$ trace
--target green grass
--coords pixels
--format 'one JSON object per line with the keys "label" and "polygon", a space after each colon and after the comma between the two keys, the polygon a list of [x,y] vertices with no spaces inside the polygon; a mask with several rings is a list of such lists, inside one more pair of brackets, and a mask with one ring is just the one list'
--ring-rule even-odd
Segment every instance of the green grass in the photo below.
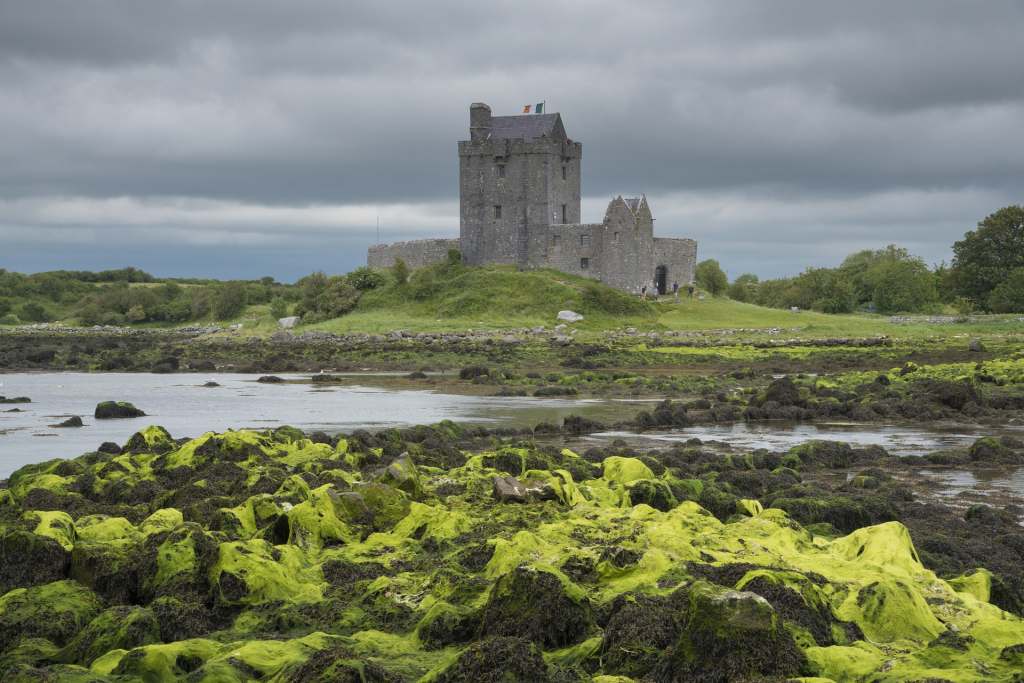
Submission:
{"label": "green grass", "polygon": [[385,332],[397,329],[416,331],[497,330],[545,325],[549,330],[558,323],[556,316],[560,310],[573,310],[585,316],[585,320],[576,326],[583,330],[596,331],[631,324],[657,326],[657,307],[590,280],[552,270],[518,271],[512,266],[489,266],[473,268],[461,266],[440,266],[417,270],[406,285],[390,284],[382,288],[366,292],[354,311],[345,316],[314,325],[309,328],[337,332]]}
{"label": "green grass", "polygon": [[646,302],[590,280],[552,270],[519,271],[509,266],[462,267],[440,266],[416,271],[406,286],[393,284],[365,293],[355,310],[348,315],[304,328],[341,333],[382,333],[398,329],[431,332],[505,329],[542,326],[553,329],[558,311],[568,309],[584,314],[584,321],[572,326],[583,336],[608,330],[634,327],[642,331],[688,331],[743,330],[743,337],[758,338],[778,329],[774,336],[827,337],[866,337],[884,335],[911,338],[1015,334],[1024,333],[1024,324],[1015,316],[993,316],[979,323],[933,324],[894,324],[888,315],[835,315],[806,311],[796,312],[741,303],[722,297],[689,298],[684,295],[678,304],[669,296],[655,302]]}
{"label": "green grass", "polygon": [[[496,331],[543,326],[550,330],[557,324],[557,311],[568,309],[585,315],[584,321],[573,326],[582,338],[609,330],[634,327],[642,331],[735,332],[731,337],[744,339],[800,337],[805,338],[891,336],[904,339],[1018,335],[1024,332],[1019,316],[988,316],[984,322],[947,324],[894,324],[887,315],[833,315],[807,311],[795,312],[741,303],[723,297],[687,298],[684,293],[679,304],[667,296],[656,302],[641,302],[638,298],[588,279],[548,269],[521,271],[511,266],[472,267],[441,265],[413,271],[408,284],[398,285],[389,278],[386,286],[365,292],[354,311],[344,316],[298,329],[344,333],[384,333],[399,329],[414,332],[441,332],[473,330]],[[231,334],[268,336],[279,329],[266,304],[250,306],[234,320],[217,321],[210,319],[185,323],[191,325],[242,323],[242,330]],[[47,303],[47,307],[66,323],[75,324],[73,306]],[[179,324],[152,323],[136,327],[175,327]]]}

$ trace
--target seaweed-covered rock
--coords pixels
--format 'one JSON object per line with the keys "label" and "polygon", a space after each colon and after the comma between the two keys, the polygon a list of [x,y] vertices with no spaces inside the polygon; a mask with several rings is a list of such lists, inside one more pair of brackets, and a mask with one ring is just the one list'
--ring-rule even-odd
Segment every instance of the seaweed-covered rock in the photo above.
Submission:
{"label": "seaweed-covered rock", "polygon": [[496,580],[481,616],[480,635],[485,636],[521,636],[545,648],[564,647],[580,640],[592,625],[592,612],[588,602],[577,589],[572,594],[561,578],[550,572],[526,566],[520,566]]}
{"label": "seaweed-covered rock", "polygon": [[97,419],[120,419],[141,417],[146,415],[145,412],[137,408],[131,402],[113,401],[105,401],[97,404],[93,415]]}
{"label": "seaweed-covered rock", "polygon": [[796,406],[803,405],[799,390],[795,383],[788,377],[783,377],[773,381],[768,387],[763,398],[765,402],[774,402],[781,406]]}
{"label": "seaweed-covered rock", "polygon": [[124,446],[123,451],[133,453],[166,453],[178,446],[167,430],[160,426],[150,426],[134,434]]}
{"label": "seaweed-covered rock", "polygon": [[304,662],[287,669],[282,675],[281,679],[287,683],[399,683],[402,679],[398,676],[356,654],[350,647],[344,644],[337,644],[317,651]]}
{"label": "seaweed-covered rock", "polygon": [[381,475],[379,480],[404,492],[416,500],[423,496],[423,487],[418,470],[408,452],[404,452],[390,463]]}
{"label": "seaweed-covered rock", "polygon": [[626,486],[632,505],[645,504],[664,512],[673,509],[678,503],[667,482],[659,480],[642,479],[633,482]]}
{"label": "seaweed-covered rock", "polygon": [[23,638],[41,637],[62,646],[97,616],[101,609],[101,603],[96,594],[75,581],[63,580],[34,587],[15,589],[0,597],[0,650],[13,645]]}
{"label": "seaweed-covered rock", "polygon": [[552,680],[551,672],[536,645],[521,637],[491,637],[472,644],[460,653],[457,659],[434,679],[436,683],[463,683],[471,681],[475,683],[546,683]]}
{"label": "seaweed-covered rock", "polygon": [[16,529],[0,534],[0,596],[13,588],[32,586],[56,581],[66,577],[70,562],[70,550],[54,538]]}
{"label": "seaweed-covered rock", "polygon": [[676,642],[686,614],[686,595],[684,591],[677,591],[669,596],[651,596],[630,594],[617,597],[609,608],[610,616],[604,630],[601,648],[602,661],[606,672],[640,678],[646,676],[658,665],[666,650]]}
{"label": "seaweed-covered rock", "polygon": [[129,649],[142,645],[160,641],[160,628],[153,611],[144,608],[128,606],[119,606],[107,609],[96,617],[83,629],[76,634],[59,655],[60,660],[70,663],[76,663],[88,666],[97,658],[114,649]]}
{"label": "seaweed-covered rock", "polygon": [[754,593],[724,589],[702,582],[696,582],[687,589],[686,615],[678,639],[667,652],[654,671],[653,678],[659,681],[727,682],[772,677],[782,678],[800,675],[806,667],[805,657],[767,600]]}

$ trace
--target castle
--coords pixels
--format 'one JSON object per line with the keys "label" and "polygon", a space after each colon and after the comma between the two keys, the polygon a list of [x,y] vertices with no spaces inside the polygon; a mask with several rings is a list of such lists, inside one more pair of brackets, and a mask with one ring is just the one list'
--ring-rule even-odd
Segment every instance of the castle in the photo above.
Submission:
{"label": "castle", "polygon": [[460,239],[430,239],[375,245],[368,250],[368,265],[377,268],[390,267],[399,257],[414,269],[445,260],[450,249],[459,249],[466,265],[509,264],[524,268],[546,267],[598,280],[625,291],[638,292],[644,287],[662,293],[670,292],[674,282],[682,287],[693,281],[696,259],[696,242],[690,239],[654,238],[652,213],[645,197],[629,198],[617,197],[610,202],[601,223],[580,223],[582,144],[568,138],[559,113],[492,116],[489,105],[474,102],[470,108],[470,139],[458,143],[460,166]]}

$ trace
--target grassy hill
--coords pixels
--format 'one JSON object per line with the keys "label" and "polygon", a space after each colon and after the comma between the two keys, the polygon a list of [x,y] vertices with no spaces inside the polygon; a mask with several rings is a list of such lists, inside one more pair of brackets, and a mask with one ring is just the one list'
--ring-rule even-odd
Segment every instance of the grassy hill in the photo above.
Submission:
{"label": "grassy hill", "polygon": [[[466,267],[460,264],[444,264],[414,271],[405,283],[397,283],[389,272],[381,275],[379,287],[364,291],[351,313],[322,322],[300,326],[300,330],[321,330],[340,333],[356,332],[501,330],[556,325],[558,311],[568,309],[586,316],[583,322],[573,326],[583,335],[632,326],[642,330],[750,330],[752,335],[775,328],[812,337],[891,334],[904,337],[1024,332],[1019,316],[988,316],[985,321],[966,324],[893,324],[886,315],[832,315],[807,311],[795,312],[742,303],[725,298],[683,298],[678,304],[670,297],[645,302],[592,280],[548,269],[521,271],[511,266]],[[176,327],[183,324],[242,323],[242,333],[265,337],[279,329],[275,318],[292,313],[302,297],[302,283],[287,286],[270,280],[241,282],[163,280],[135,281],[103,281],[105,274],[54,273],[25,276],[0,270],[0,326],[36,321],[22,314],[27,304],[35,304],[49,313],[44,319],[71,324],[130,324],[142,327]],[[219,315],[221,295],[233,292],[239,303],[228,315]],[[99,300],[115,310],[110,318],[85,315]],[[138,305],[154,320],[135,321],[131,314]],[[140,270],[110,271],[110,277],[139,277]]]}
{"label": "grassy hill", "polygon": [[591,280],[551,270],[520,271],[510,266],[473,267],[441,265],[415,271],[407,283],[401,285],[390,281],[382,287],[365,292],[354,311],[342,317],[316,325],[311,328],[342,332],[353,331],[382,332],[401,328],[412,331],[483,329],[505,329],[519,327],[554,326],[559,310],[572,310],[585,316],[583,329],[601,329],[629,324],[657,324],[658,306]]}

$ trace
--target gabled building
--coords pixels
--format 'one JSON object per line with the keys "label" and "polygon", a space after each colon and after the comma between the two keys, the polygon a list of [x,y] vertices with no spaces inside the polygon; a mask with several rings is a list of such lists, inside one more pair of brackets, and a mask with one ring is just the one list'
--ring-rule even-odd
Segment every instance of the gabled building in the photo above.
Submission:
{"label": "gabled building", "polygon": [[696,258],[696,243],[690,239],[654,238],[654,220],[646,197],[616,198],[610,202],[601,223],[581,224],[581,172],[582,144],[568,137],[559,113],[493,117],[487,104],[477,103],[470,106],[470,139],[459,142],[460,178],[460,237],[456,240],[421,240],[370,247],[367,263],[372,267],[389,267],[399,257],[412,267],[420,267],[445,259],[449,249],[460,249],[464,262],[471,265],[496,263],[528,268],[548,267],[595,279],[622,290],[639,292],[644,286],[665,294],[675,282],[684,287],[693,280]]}

